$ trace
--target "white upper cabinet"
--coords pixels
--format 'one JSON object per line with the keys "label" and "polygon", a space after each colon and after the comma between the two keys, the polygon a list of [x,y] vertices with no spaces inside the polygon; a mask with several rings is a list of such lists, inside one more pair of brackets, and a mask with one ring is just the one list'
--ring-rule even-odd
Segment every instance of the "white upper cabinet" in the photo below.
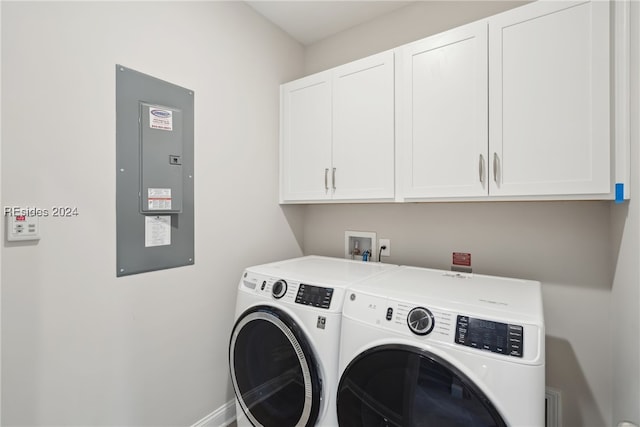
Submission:
{"label": "white upper cabinet", "polygon": [[281,133],[280,202],[306,202],[336,200],[394,200],[394,63],[392,51],[388,51],[286,84],[281,86]]}
{"label": "white upper cabinet", "polygon": [[329,170],[331,162],[331,73],[324,72],[283,85],[281,89],[281,147],[280,151],[281,185],[281,200],[320,200],[329,198]]}
{"label": "white upper cabinet", "polygon": [[[619,101],[624,79],[610,80],[610,71],[624,68],[624,54],[612,50],[620,41],[610,35],[611,1],[588,1],[538,1],[358,61],[282,85],[280,191],[280,203],[351,201],[511,200],[613,199],[628,181],[628,141],[611,139],[621,131],[611,126],[612,102],[617,102],[616,118],[623,124],[629,107]],[[614,8],[616,22],[623,20],[622,9]]]}
{"label": "white upper cabinet", "polygon": [[487,22],[483,21],[457,28],[398,48],[398,119],[399,159],[398,166],[401,177],[400,196],[408,199],[413,198],[487,196],[488,160],[488,147]]}
{"label": "white upper cabinet", "polygon": [[611,64],[609,49],[609,1],[587,2],[537,2],[497,15],[489,20],[489,104],[490,194],[502,196],[533,196],[611,193],[611,168],[609,71]]}
{"label": "white upper cabinet", "polygon": [[338,68],[334,71],[333,88],[333,156],[332,173],[335,168],[334,192],[333,199],[394,199],[394,53],[389,51]]}
{"label": "white upper cabinet", "polygon": [[542,1],[523,6],[481,21],[454,29],[399,48],[397,89],[398,93],[398,145],[399,199],[475,199],[488,196],[530,199],[569,197],[606,198],[612,195],[611,175],[610,100],[609,3],[603,1],[581,2],[550,2]]}

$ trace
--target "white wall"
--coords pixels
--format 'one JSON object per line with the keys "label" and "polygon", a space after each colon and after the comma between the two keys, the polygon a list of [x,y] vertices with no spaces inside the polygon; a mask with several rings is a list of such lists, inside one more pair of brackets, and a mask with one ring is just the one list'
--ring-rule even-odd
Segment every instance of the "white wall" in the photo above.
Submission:
{"label": "white wall", "polygon": [[[2,254],[2,425],[190,425],[233,398],[228,378],[227,343],[233,319],[236,286],[243,266],[301,255],[301,209],[278,207],[277,195],[279,84],[300,75],[304,49],[241,2],[2,2],[2,206],[25,205],[48,209],[57,205],[78,207],[79,216],[65,219],[46,218],[41,221],[42,238],[38,244],[3,244]],[[116,279],[115,200],[115,71],[116,62],[195,91],[195,243],[196,263],[192,266]]]}
{"label": "white wall", "polygon": [[305,72],[309,74],[339,65],[365,56],[396,47],[457,26],[524,4],[531,0],[522,1],[508,0],[487,1],[471,0],[442,1],[430,0],[405,7],[372,21],[345,31],[336,36],[327,38],[307,47],[306,52]]}
{"label": "white wall", "polygon": [[[392,255],[387,262],[449,269],[452,251],[471,252],[474,272],[540,280],[543,284],[547,341],[547,385],[562,391],[564,426],[600,427],[612,424],[612,388],[611,290],[616,256],[610,248],[620,246],[619,236],[611,232],[612,215],[628,207],[596,202],[425,203],[419,204],[314,205],[307,207],[304,226],[304,251],[308,254],[342,256],[344,230],[376,231],[379,238],[391,238]],[[517,3],[475,1],[471,2],[421,2],[319,42],[307,49],[305,70],[309,73],[325,69],[514,7]],[[632,281],[623,283],[631,296],[636,295],[638,283]],[[637,237],[631,237],[631,245],[637,245]],[[626,252],[631,257],[633,247]],[[637,263],[637,251],[632,262]]]}

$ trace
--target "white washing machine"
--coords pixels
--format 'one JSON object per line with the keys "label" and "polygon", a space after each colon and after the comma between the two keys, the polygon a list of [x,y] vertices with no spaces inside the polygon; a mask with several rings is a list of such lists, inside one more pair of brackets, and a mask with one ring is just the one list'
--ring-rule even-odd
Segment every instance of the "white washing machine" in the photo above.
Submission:
{"label": "white washing machine", "polygon": [[247,268],[241,277],[238,289],[236,309],[236,322],[231,334],[229,350],[230,373],[236,397],[236,413],[238,425],[286,427],[291,426],[322,426],[333,427],[337,426],[335,401],[338,373],[339,339],[342,309],[347,286],[358,281],[397,267],[388,264],[372,263],[316,256],[315,255]]}
{"label": "white washing machine", "polygon": [[337,397],[338,425],[347,427],[392,426],[412,427],[486,426],[543,427],[545,420],[545,334],[540,282],[407,267],[399,268],[350,286],[344,303],[340,356],[340,378]]}

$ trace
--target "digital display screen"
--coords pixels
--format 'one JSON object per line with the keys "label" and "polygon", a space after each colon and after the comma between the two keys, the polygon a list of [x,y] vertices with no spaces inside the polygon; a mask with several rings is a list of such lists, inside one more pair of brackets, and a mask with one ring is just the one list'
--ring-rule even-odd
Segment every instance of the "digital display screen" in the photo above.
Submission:
{"label": "digital display screen", "polygon": [[24,215],[18,215],[20,216],[16,216],[15,219],[17,221],[26,221],[26,216]]}
{"label": "digital display screen", "polygon": [[321,288],[311,287],[306,290],[305,296],[308,301],[318,304],[321,303],[324,298],[325,294],[323,291],[321,294]]}
{"label": "digital display screen", "polygon": [[523,327],[519,325],[514,325],[464,316],[458,316],[455,342],[465,346],[507,355],[522,357],[523,353]]}
{"label": "digital display screen", "polygon": [[328,309],[330,305],[333,289],[303,284],[301,284],[296,297],[296,303]]}
{"label": "digital display screen", "polygon": [[507,324],[483,320],[479,319],[471,318],[469,321],[469,328],[470,332],[474,332],[480,335],[489,333],[494,331],[498,331],[498,333],[505,334],[507,333]]}

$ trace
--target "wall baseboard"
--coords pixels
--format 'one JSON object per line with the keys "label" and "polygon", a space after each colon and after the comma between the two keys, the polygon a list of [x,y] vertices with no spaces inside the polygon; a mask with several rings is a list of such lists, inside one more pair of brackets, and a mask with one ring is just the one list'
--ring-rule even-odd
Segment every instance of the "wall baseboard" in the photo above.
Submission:
{"label": "wall baseboard", "polygon": [[191,427],[226,427],[236,420],[235,407],[235,399],[227,402],[217,409],[192,425]]}

